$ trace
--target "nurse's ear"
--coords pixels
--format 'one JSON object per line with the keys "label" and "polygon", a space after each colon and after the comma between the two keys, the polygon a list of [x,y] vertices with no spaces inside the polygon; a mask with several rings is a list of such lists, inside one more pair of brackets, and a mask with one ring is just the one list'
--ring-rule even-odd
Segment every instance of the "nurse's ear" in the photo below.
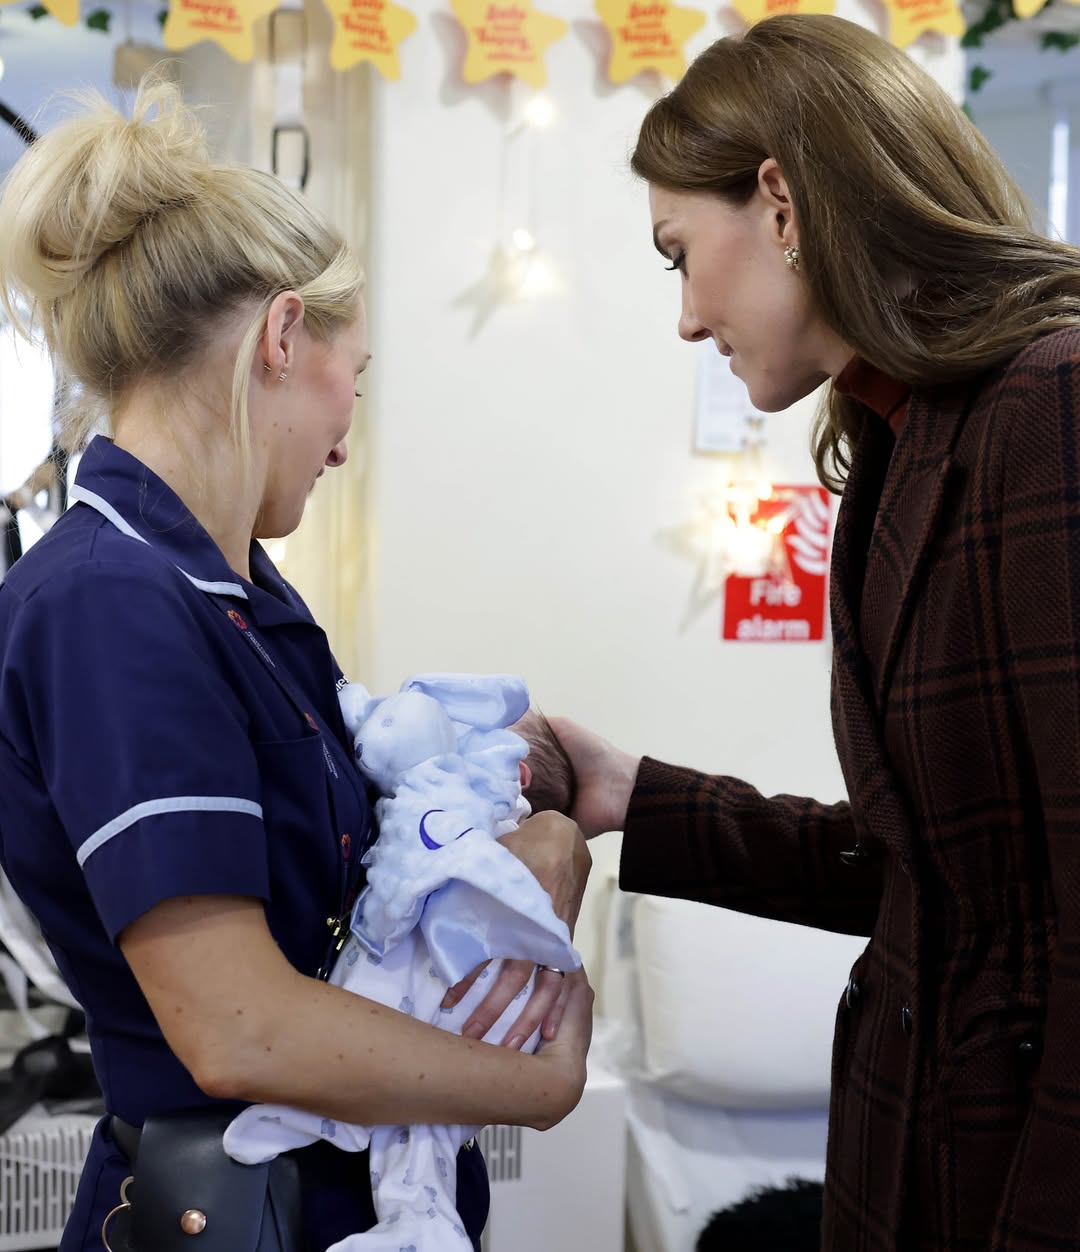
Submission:
{"label": "nurse's ear", "polygon": [[299,337],[304,325],[305,304],[302,297],[294,291],[288,290],[276,295],[268,308],[266,325],[261,338],[262,359],[272,380],[283,380],[295,364]]}

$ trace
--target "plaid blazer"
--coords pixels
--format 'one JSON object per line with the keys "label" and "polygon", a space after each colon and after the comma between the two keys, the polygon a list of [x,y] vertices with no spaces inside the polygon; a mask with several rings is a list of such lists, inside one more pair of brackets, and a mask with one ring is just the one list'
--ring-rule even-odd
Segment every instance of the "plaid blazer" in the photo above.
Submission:
{"label": "plaid blazer", "polygon": [[689,899],[871,938],[839,997],[834,1048],[823,1246],[830,1252],[1046,1252],[1080,1248],[1080,329],[1047,335],[975,384],[914,391],[898,442],[882,421],[871,422],[858,444],[838,516],[832,566],[833,724],[850,803],[828,805],[789,796],[764,797],[745,783],[644,760],[627,817],[620,870],[624,889]]}

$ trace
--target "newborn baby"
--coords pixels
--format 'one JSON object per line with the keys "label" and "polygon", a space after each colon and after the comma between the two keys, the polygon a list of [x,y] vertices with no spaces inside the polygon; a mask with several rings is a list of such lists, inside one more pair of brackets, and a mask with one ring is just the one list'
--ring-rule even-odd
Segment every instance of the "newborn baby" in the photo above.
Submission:
{"label": "newborn baby", "polygon": [[[366,857],[367,885],[354,906],[350,936],[336,962],[330,982],[449,1030],[460,1031],[498,970],[491,964],[453,1010],[440,1008],[447,989],[485,961],[499,958],[528,960],[567,971],[581,966],[565,923],[555,915],[549,896],[523,864],[496,840],[531,812],[521,782],[547,806],[569,810],[571,772],[552,735],[540,736],[541,720],[531,714],[520,726],[539,745],[530,767],[527,740],[507,729],[526,715],[530,701],[524,682],[517,677],[428,674],[409,679],[396,695],[376,700],[359,683],[346,686],[339,695],[359,766],[381,793],[375,809],[380,836]],[[252,1106],[236,1118],[225,1134],[225,1150],[241,1163],[257,1163],[322,1138],[350,1152],[370,1147],[371,1180],[378,1225],[335,1244],[328,1252],[471,1252],[472,1245],[460,1223],[455,1202],[457,1151],[477,1130],[467,1126],[351,1126],[284,1107]],[[501,1043],[532,989],[532,979],[485,1038]],[[540,1035],[537,1030],[523,1049],[534,1051]]]}

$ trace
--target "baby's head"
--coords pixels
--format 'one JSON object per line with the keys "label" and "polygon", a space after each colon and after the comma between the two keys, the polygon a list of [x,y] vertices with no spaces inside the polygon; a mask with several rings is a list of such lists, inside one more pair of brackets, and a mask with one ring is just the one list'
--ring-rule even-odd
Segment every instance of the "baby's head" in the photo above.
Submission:
{"label": "baby's head", "polygon": [[573,768],[568,756],[545,717],[537,709],[531,708],[511,729],[529,744],[529,755],[522,765],[522,791],[534,813],[552,810],[568,815],[573,807],[575,785]]}

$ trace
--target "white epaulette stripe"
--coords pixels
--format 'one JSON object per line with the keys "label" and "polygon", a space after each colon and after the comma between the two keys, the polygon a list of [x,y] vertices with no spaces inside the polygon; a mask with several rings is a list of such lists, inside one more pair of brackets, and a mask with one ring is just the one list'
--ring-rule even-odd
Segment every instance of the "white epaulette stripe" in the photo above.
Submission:
{"label": "white epaulette stripe", "polygon": [[86,839],[78,849],[77,859],[80,866],[84,866],[87,860],[93,853],[110,840],[144,818],[174,813],[203,812],[229,812],[245,814],[261,819],[263,812],[261,805],[243,798],[220,796],[177,796],[148,801],[135,805],[100,828]]}

